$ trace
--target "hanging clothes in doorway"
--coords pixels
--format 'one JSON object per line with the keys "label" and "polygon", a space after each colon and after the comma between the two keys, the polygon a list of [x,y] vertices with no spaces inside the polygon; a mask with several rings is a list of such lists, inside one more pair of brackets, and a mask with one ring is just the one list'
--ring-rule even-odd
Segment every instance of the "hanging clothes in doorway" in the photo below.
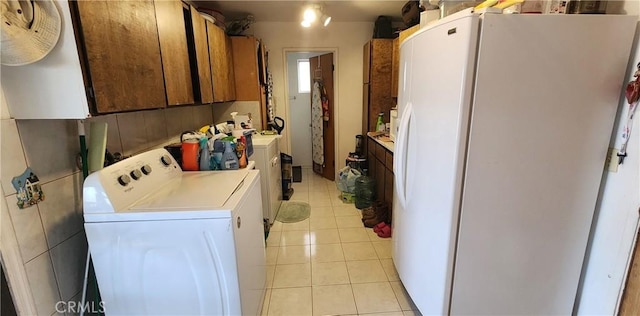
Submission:
{"label": "hanging clothes in doorway", "polygon": [[312,94],[311,114],[312,134],[312,155],[314,164],[322,166],[324,163],[324,141],[323,124],[324,118],[322,102],[322,92],[324,89],[320,79],[314,79]]}

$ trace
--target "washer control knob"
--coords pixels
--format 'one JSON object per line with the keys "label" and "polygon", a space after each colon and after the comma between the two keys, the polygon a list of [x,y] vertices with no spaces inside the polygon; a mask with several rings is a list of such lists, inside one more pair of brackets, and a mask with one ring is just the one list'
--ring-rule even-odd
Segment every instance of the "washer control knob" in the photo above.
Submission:
{"label": "washer control knob", "polygon": [[130,174],[131,178],[133,178],[135,180],[139,180],[142,176],[142,175],[141,171],[136,169],[136,170],[131,171]]}
{"label": "washer control knob", "polygon": [[117,178],[118,182],[121,186],[127,186],[131,181],[130,177],[127,175],[122,175]]}
{"label": "washer control knob", "polygon": [[171,157],[168,155],[164,155],[161,157],[161,161],[164,166],[168,166],[171,165],[172,161]]}
{"label": "washer control knob", "polygon": [[142,173],[145,175],[149,175],[151,173],[152,169],[150,165],[144,165],[141,169]]}

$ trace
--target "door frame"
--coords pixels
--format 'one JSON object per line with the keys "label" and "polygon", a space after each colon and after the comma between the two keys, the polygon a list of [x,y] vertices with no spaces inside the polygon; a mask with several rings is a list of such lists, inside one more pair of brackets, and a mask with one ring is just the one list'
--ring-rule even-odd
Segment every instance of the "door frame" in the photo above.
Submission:
{"label": "door frame", "polygon": [[2,225],[0,237],[2,247],[0,249],[0,258],[12,297],[15,308],[18,315],[37,315],[36,305],[31,291],[31,286],[28,279],[24,262],[19,247],[11,219],[8,207],[8,198],[16,195],[10,195],[6,197],[3,189],[0,189],[2,196],[0,199],[0,214]]}
{"label": "door frame", "polygon": [[[295,47],[293,48],[283,48],[283,54],[282,54],[284,69],[283,68],[284,81],[285,118],[286,122],[291,122],[290,113],[290,104],[288,87],[289,81],[288,74],[287,53],[304,53],[308,52],[313,53],[333,53],[333,63],[334,67],[333,76],[334,89],[333,96],[333,108],[331,109],[334,120],[334,161],[337,162],[337,158],[339,146],[337,135],[340,135],[339,126],[338,122],[340,118],[338,109],[340,105],[338,100],[339,90],[338,74],[339,70],[338,57],[338,47],[317,47],[303,48]],[[286,152],[291,153],[291,138],[290,129],[285,128],[284,132],[287,140],[285,146]],[[334,175],[337,180],[337,168],[338,164],[336,163],[334,167]]]}

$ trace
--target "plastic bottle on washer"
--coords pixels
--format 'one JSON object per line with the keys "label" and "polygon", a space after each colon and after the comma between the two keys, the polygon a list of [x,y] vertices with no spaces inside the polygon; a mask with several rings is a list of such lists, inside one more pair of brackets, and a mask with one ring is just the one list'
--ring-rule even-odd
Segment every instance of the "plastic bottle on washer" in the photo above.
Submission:
{"label": "plastic bottle on washer", "polygon": [[234,170],[239,168],[238,158],[236,153],[234,149],[232,147],[232,142],[230,141],[225,141],[225,150],[222,157],[221,165],[221,169],[224,170]]}
{"label": "plastic bottle on washer", "polygon": [[210,155],[211,153],[209,149],[208,142],[208,138],[204,137],[200,139],[200,153],[199,170],[202,171],[206,171],[211,170],[210,163]]}

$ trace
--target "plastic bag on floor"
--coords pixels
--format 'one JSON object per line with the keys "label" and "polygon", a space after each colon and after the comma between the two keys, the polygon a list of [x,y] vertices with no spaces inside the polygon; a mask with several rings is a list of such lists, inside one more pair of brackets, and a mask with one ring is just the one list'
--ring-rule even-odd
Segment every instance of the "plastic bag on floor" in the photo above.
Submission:
{"label": "plastic bag on floor", "polygon": [[336,182],[337,187],[340,191],[350,193],[355,193],[355,182],[358,177],[361,176],[361,172],[348,166],[347,166],[339,170],[339,176]]}

